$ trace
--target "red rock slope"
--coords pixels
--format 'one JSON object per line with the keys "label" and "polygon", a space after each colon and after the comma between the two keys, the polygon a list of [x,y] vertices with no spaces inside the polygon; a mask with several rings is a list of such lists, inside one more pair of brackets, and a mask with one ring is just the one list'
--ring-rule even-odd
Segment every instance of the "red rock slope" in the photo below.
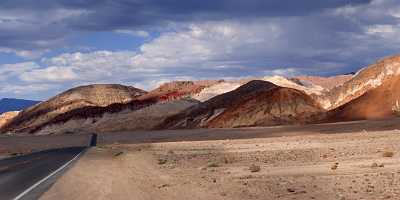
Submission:
{"label": "red rock slope", "polygon": [[380,119],[392,117],[400,114],[400,75],[387,78],[379,87],[370,90],[365,93],[359,97],[333,110],[328,113],[328,121],[349,121],[353,120],[376,119]]}
{"label": "red rock slope", "polygon": [[327,109],[334,109],[343,105],[361,96],[367,92],[371,90],[380,86],[389,79],[391,79],[393,76],[400,75],[400,56],[392,56],[383,59],[374,64],[360,70],[353,78],[346,82],[342,85],[334,88],[324,95],[318,97],[318,101]]}
{"label": "red rock slope", "polygon": [[185,128],[208,127],[232,127],[285,124],[305,122],[312,114],[320,112],[324,110],[305,93],[294,89],[284,88],[268,82],[259,80],[254,80],[232,91],[215,97],[196,106],[194,106],[179,114],[167,119],[161,128]]}

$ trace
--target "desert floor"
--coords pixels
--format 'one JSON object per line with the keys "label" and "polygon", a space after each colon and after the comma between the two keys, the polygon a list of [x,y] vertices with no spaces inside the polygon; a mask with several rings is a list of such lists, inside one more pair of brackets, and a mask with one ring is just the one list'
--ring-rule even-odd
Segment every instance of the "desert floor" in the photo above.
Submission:
{"label": "desert floor", "polygon": [[225,140],[169,142],[146,144],[107,144],[92,148],[63,176],[41,198],[45,200],[56,199],[127,199],[148,200],[163,199],[167,200],[184,199],[290,199],[344,199],[400,199],[400,130],[395,129],[376,131],[355,131],[344,134],[331,134],[323,133],[264,138]]}

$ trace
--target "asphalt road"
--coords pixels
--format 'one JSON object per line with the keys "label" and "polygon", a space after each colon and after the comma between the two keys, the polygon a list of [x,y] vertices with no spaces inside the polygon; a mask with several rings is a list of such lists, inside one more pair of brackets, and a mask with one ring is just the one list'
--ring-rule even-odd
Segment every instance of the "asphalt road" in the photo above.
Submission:
{"label": "asphalt road", "polygon": [[[25,153],[32,150],[35,151],[53,148],[59,149],[43,151],[27,155],[0,160],[0,200],[13,199],[68,162],[85,149],[87,147],[75,147],[80,146],[96,145],[92,140],[92,135],[85,134],[79,135],[42,136],[36,136],[0,137],[0,157],[2,149],[10,152],[20,152]],[[360,131],[391,130],[400,129],[400,117],[394,120],[374,121],[362,121],[339,123],[299,126],[287,126],[255,128],[227,129],[208,129],[186,130],[143,131],[128,132],[122,133],[99,134],[97,144],[101,145],[117,143],[144,143],[165,142],[188,141],[218,140],[225,139],[238,139],[259,138],[315,134],[330,134]],[[52,185],[63,172],[61,171],[45,182],[41,184],[20,199],[36,199]]]}
{"label": "asphalt road", "polygon": [[[75,157],[80,153],[84,151],[86,147],[71,147],[73,148],[68,148],[44,151],[22,156],[14,157],[0,160],[0,199],[3,200],[14,199],[39,182],[57,170]],[[48,189],[62,171],[59,172],[36,187],[20,199],[35,199]]]}

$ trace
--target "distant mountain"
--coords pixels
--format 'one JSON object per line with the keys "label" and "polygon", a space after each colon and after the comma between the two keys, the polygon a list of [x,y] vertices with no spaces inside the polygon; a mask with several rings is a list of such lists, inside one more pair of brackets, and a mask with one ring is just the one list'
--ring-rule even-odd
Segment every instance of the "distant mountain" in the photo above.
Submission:
{"label": "distant mountain", "polygon": [[40,103],[40,101],[36,101],[20,99],[4,98],[0,100],[0,114],[11,111],[19,111],[32,106],[38,103]]}
{"label": "distant mountain", "polygon": [[[167,129],[214,128],[226,128],[316,123],[345,121],[369,119],[383,119],[400,115],[400,55],[385,58],[355,73],[330,77],[308,76],[300,76],[288,78],[279,76],[257,77],[247,77],[242,79],[191,81],[175,81],[163,84],[159,87],[149,92],[134,87],[112,84],[100,84],[84,86],[73,88],[37,105],[29,107],[18,113],[14,112],[0,115],[0,133],[16,133],[20,134],[29,133],[38,135],[72,133],[98,133],[125,132],[139,130]],[[24,108],[6,109],[5,102],[11,99],[2,99],[0,103],[0,113],[10,110],[20,110]],[[1,127],[2,119],[4,125]]]}
{"label": "distant mountain", "polygon": [[112,104],[127,103],[148,92],[144,91],[133,87],[116,84],[96,84],[83,86],[70,89],[50,99],[23,111],[5,126],[2,129],[18,131],[25,131],[33,129],[47,123],[52,120],[59,118],[66,113],[71,115],[70,111],[78,110],[82,108],[90,106],[95,107],[106,107]]}

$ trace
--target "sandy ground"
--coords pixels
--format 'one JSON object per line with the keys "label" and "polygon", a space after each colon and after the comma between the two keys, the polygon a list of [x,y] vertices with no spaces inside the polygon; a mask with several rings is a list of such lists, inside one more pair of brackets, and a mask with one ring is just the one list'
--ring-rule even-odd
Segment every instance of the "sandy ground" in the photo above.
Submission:
{"label": "sandy ground", "polygon": [[[393,118],[395,119],[379,120],[345,122],[325,124],[283,126],[267,127],[240,128],[230,129],[205,129],[183,130],[140,131],[128,132],[118,132],[99,134],[97,143],[101,145],[119,143],[133,144],[144,143],[171,142],[184,141],[194,141],[236,139],[265,138],[271,137],[294,136],[310,135],[329,134],[341,134],[365,131],[371,132],[375,131],[396,130],[400,130],[400,118]],[[92,135],[75,132],[72,134],[48,135],[39,136],[31,135],[0,135],[0,159],[2,158],[35,152],[48,149],[82,146],[88,146]]]}
{"label": "sandy ground", "polygon": [[336,200],[355,199],[400,199],[400,130],[391,131],[365,131],[342,134],[322,134],[234,140],[171,142],[148,144],[122,144],[104,145],[90,149],[81,159],[42,196],[43,200],[58,199],[127,199],[148,200],[161,199],[166,200],[187,199],[312,199]]}

